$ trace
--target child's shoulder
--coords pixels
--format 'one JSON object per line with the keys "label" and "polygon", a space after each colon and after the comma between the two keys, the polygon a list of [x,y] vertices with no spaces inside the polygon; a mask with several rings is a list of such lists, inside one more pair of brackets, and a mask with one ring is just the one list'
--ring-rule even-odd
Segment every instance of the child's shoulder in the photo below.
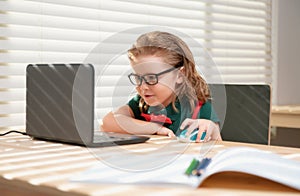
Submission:
{"label": "child's shoulder", "polygon": [[137,94],[138,95],[134,95],[129,101],[129,102],[134,103],[134,102],[139,103],[139,102],[141,98],[141,96]]}
{"label": "child's shoulder", "polygon": [[211,102],[212,101],[208,100],[202,104],[202,107],[210,107],[211,106]]}
{"label": "child's shoulder", "polygon": [[137,94],[132,98],[132,100],[137,101],[139,101],[141,98],[141,96]]}
{"label": "child's shoulder", "polygon": [[212,104],[210,100],[208,100],[202,104],[201,109],[203,111],[211,111],[213,108]]}

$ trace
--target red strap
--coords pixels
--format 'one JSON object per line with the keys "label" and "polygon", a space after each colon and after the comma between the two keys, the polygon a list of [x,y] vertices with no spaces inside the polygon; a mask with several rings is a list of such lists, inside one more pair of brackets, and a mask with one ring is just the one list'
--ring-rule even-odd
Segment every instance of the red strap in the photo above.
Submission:
{"label": "red strap", "polygon": [[192,119],[197,119],[198,114],[203,104],[200,100],[198,103],[199,104],[197,104],[192,116]]}
{"label": "red strap", "polygon": [[171,119],[166,116],[161,114],[159,115],[149,114],[141,113],[141,117],[142,116],[144,117],[146,121],[159,122],[165,123],[168,124],[172,124],[172,123]]}
{"label": "red strap", "polygon": [[[166,116],[161,114],[159,115],[149,114],[141,113],[141,116],[145,118],[146,121],[160,122],[168,124],[172,124],[172,123],[171,119]],[[203,104],[200,100],[197,104],[192,116],[192,119],[197,119],[198,114]]]}

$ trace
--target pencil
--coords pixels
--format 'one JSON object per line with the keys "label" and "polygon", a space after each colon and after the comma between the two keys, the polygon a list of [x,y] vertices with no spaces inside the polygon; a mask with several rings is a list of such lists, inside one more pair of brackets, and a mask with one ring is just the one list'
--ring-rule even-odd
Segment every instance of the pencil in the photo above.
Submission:
{"label": "pencil", "polygon": [[193,170],[194,170],[198,167],[199,163],[199,160],[198,160],[194,158],[187,169],[186,168],[185,174],[189,176],[192,174]]}

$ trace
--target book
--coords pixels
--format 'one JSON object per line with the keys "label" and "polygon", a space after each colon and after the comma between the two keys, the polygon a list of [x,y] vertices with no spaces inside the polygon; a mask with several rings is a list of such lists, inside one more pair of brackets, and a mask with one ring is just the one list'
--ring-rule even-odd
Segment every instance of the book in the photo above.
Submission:
{"label": "book", "polygon": [[[91,168],[69,179],[73,182],[100,183],[121,184],[147,184],[163,186],[171,185],[172,186],[187,186],[197,188],[210,176],[217,173],[226,172],[239,172],[261,177],[290,187],[295,189],[300,190],[300,162],[298,161],[288,159],[271,152],[248,147],[233,147],[221,151],[211,158],[195,158],[195,155],[182,155],[166,166],[148,171],[138,172],[133,172],[117,169],[100,162]],[[199,165],[202,161],[201,174],[192,174],[191,167],[197,167],[192,163],[196,161]]]}

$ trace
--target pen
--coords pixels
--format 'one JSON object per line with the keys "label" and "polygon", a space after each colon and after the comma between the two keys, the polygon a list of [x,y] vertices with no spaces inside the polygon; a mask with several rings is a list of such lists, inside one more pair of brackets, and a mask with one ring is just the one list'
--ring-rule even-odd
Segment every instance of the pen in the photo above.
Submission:
{"label": "pen", "polygon": [[200,176],[204,171],[211,161],[211,158],[203,158],[202,160],[198,165],[192,172],[192,175],[195,175]]}

